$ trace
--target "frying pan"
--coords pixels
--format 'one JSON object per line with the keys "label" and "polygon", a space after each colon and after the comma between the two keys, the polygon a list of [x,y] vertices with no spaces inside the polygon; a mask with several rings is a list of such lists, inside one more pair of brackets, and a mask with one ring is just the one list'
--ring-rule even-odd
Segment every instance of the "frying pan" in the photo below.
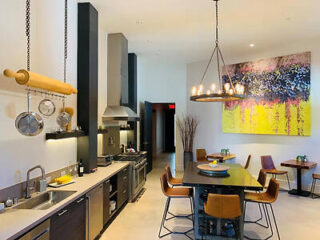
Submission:
{"label": "frying pan", "polygon": [[41,133],[43,129],[44,125],[44,123],[40,115],[34,112],[30,112],[30,101],[31,97],[29,92],[28,91],[27,97],[27,101],[28,111],[22,113],[17,116],[15,123],[15,125],[17,129],[22,135],[29,136],[35,136]]}

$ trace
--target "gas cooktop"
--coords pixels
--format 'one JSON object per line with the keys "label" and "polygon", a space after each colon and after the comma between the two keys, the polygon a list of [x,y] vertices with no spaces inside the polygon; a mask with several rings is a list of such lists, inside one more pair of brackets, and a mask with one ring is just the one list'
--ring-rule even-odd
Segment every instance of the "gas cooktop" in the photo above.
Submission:
{"label": "gas cooktop", "polygon": [[123,153],[116,155],[112,156],[113,160],[118,161],[139,161],[146,156],[147,152],[143,151],[139,151],[141,152],[131,152]]}

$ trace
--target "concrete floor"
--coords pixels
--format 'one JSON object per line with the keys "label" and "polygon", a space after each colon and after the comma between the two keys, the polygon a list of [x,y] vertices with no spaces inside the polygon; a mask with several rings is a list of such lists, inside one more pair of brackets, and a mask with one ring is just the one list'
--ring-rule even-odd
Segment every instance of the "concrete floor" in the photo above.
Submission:
{"label": "concrete floor", "polygon": [[[173,164],[175,155],[161,154],[154,163],[154,170],[147,176],[146,191],[138,201],[134,203],[129,203],[103,234],[100,239],[103,240],[154,240],[158,239],[158,233],[166,200],[166,198],[162,193],[159,178],[166,164]],[[320,240],[320,199],[315,199],[291,196],[286,192],[280,192],[278,199],[273,205],[280,233],[281,240]],[[263,238],[269,235],[268,230],[263,229],[253,224],[245,224],[245,234],[257,238]],[[179,199],[171,202],[170,211],[177,213],[190,213],[190,206],[188,200]],[[177,220],[172,220],[168,225],[178,231],[185,230],[192,226],[191,221],[182,219]],[[252,204],[247,207],[246,219],[254,219],[258,214],[258,207]],[[161,239],[169,239],[180,240],[189,238],[182,235],[170,235]],[[177,176],[182,176],[183,173],[177,173]],[[193,239],[193,231],[189,234]],[[275,234],[272,239],[277,239]],[[223,238],[214,238],[217,239],[225,239]]]}

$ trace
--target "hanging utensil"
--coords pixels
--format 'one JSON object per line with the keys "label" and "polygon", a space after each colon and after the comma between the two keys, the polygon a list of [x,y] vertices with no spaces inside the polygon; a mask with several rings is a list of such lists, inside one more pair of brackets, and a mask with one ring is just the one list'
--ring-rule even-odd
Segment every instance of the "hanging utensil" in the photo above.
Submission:
{"label": "hanging utensil", "polygon": [[41,114],[45,116],[49,116],[48,117],[53,115],[56,109],[55,105],[53,101],[49,99],[43,99],[39,104],[38,109]]}
{"label": "hanging utensil", "polygon": [[71,120],[71,118],[70,114],[65,111],[65,101],[63,98],[63,111],[58,115],[57,120],[56,120],[58,124],[61,128],[65,129],[68,124]]}
{"label": "hanging utensil", "polygon": [[15,125],[17,129],[22,135],[29,136],[35,136],[41,133],[43,129],[44,125],[44,123],[40,115],[34,112],[30,112],[30,98],[31,100],[30,92],[28,92],[27,95],[27,101],[28,111],[22,113],[17,116],[15,123]]}

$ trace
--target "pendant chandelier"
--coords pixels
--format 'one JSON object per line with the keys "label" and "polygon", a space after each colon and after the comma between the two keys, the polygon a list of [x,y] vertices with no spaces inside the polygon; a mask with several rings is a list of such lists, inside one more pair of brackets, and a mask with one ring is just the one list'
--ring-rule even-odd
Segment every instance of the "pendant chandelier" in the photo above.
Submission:
{"label": "pendant chandelier", "polygon": [[[237,101],[245,98],[244,93],[244,86],[240,84],[236,84],[235,87],[232,81],[230,75],[226,67],[224,59],[221,51],[219,46],[218,15],[218,0],[214,0],[216,5],[216,34],[215,47],[213,51],[204,73],[200,82],[199,86],[193,86],[191,90],[191,95],[190,100],[200,102],[216,102]],[[213,61],[215,54],[217,59],[218,79],[219,84],[218,86],[218,90],[215,83],[212,83],[210,89],[205,90],[204,87],[203,82],[205,78],[210,65]],[[221,59],[225,71],[227,75],[224,86],[222,83],[222,78],[220,70],[220,61]]]}

